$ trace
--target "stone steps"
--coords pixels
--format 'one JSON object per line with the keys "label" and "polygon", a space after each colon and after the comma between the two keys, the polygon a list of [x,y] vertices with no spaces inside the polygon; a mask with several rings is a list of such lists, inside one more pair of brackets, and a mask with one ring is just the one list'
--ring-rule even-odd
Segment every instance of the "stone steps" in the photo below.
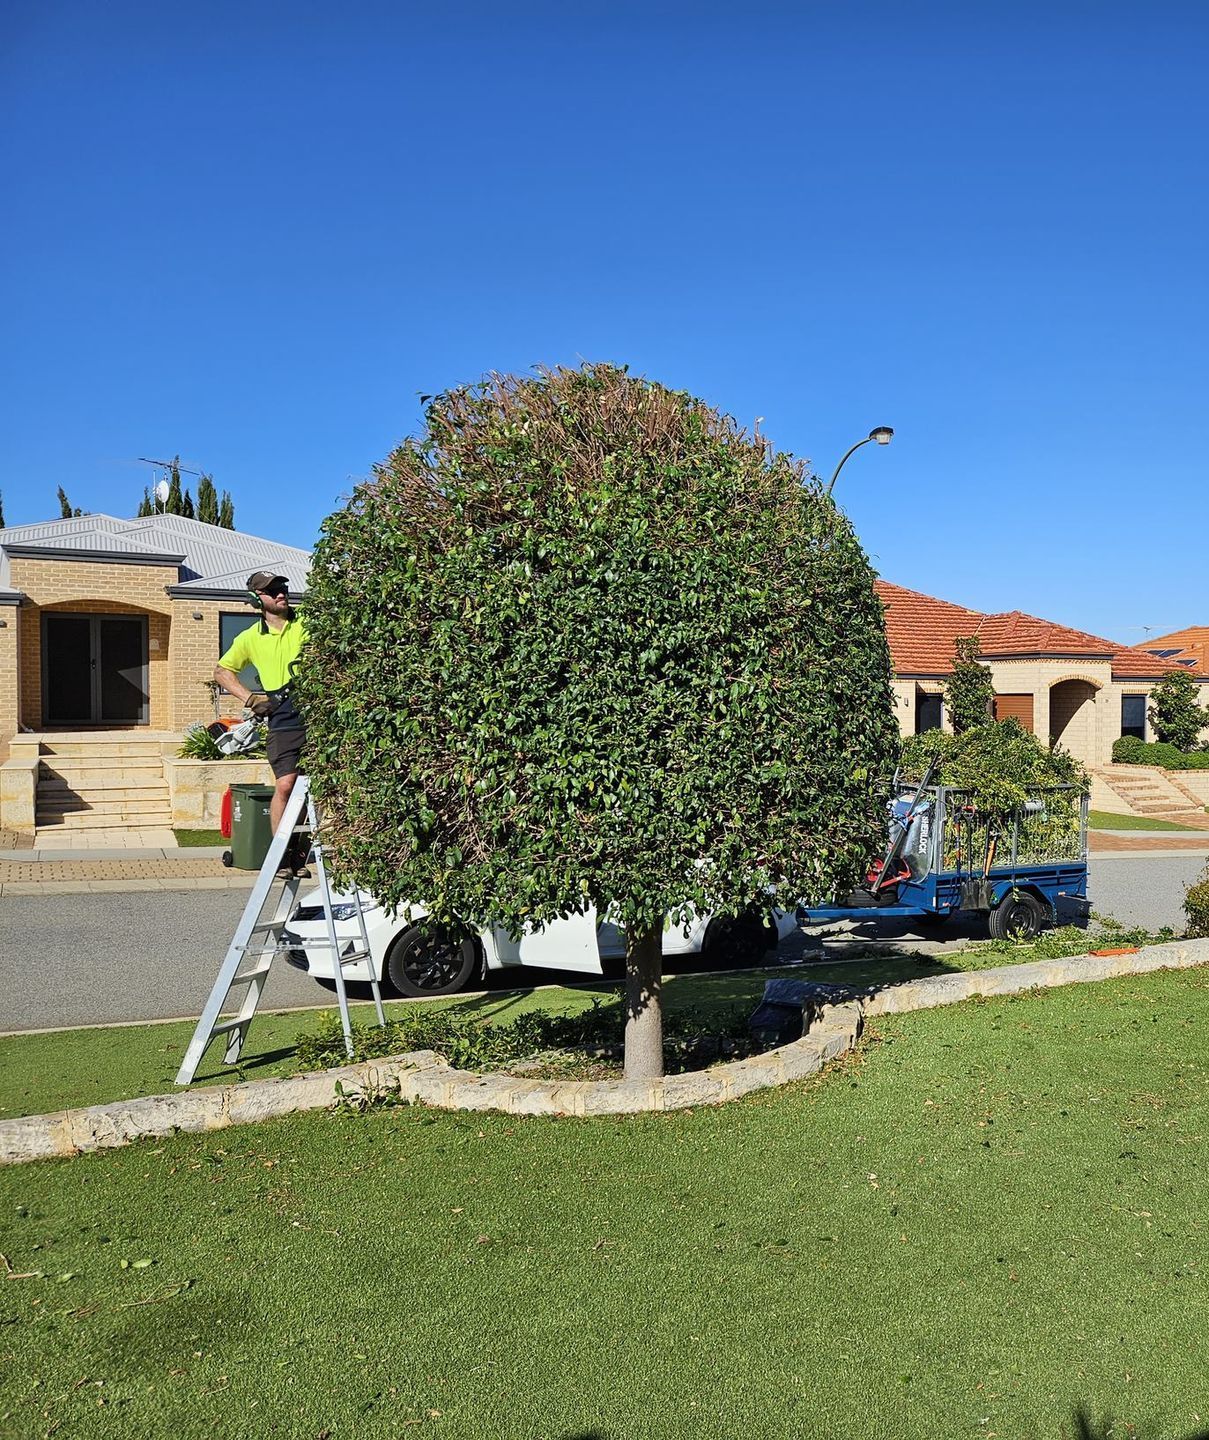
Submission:
{"label": "stone steps", "polygon": [[1183,814],[1204,816],[1204,808],[1194,795],[1166,772],[1150,767],[1135,767],[1116,764],[1099,769],[1095,775],[1126,808],[1126,813],[1177,819]]}
{"label": "stone steps", "polygon": [[40,761],[36,793],[35,840],[78,835],[82,844],[111,844],[120,848],[134,831],[171,833],[172,807],[164,773],[162,745],[164,737],[115,732],[95,734],[57,734],[40,736]]}

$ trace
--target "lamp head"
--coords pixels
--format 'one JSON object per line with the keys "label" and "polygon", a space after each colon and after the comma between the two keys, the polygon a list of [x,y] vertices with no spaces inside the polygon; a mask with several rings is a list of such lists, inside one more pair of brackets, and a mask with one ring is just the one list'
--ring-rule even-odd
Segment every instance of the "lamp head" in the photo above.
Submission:
{"label": "lamp head", "polygon": [[880,426],[871,430],[868,438],[875,441],[880,445],[888,445],[893,436],[894,432],[891,427],[884,426]]}

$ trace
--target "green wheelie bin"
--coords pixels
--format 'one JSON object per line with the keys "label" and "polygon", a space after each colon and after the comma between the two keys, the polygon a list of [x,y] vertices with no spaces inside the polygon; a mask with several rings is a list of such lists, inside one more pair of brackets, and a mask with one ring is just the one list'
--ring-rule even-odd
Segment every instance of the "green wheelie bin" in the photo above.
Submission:
{"label": "green wheelie bin", "polygon": [[274,794],[274,787],[258,783],[232,784],[231,827],[231,864],[237,869],[260,870],[272,838],[270,804]]}

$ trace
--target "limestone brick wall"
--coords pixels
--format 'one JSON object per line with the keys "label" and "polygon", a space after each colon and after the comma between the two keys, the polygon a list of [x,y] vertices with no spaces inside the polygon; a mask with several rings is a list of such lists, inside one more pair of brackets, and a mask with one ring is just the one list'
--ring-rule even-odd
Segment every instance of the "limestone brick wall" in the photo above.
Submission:
{"label": "limestone brick wall", "polygon": [[43,611],[52,610],[91,614],[147,614],[148,620],[149,725],[154,729],[170,728],[170,697],[168,680],[171,603],[164,587],[177,583],[178,574],[175,566],[109,563],[98,561],[64,561],[13,557],[10,586],[25,593],[28,601],[19,608],[20,677],[19,710],[21,723],[38,729],[42,723],[41,618]]}
{"label": "limestone brick wall", "polygon": [[915,682],[896,679],[892,682],[896,718],[899,724],[900,732],[904,738],[913,734],[915,725]]}
{"label": "limestone brick wall", "polygon": [[[170,653],[171,683],[171,728],[179,731],[198,721],[208,721],[214,719],[213,708],[204,683],[212,679],[214,668],[220,656],[220,614],[251,614],[252,610],[236,601],[199,601],[175,599],[172,603],[173,617]],[[222,707],[222,714],[238,714],[240,706],[229,697]]]}
{"label": "limestone brick wall", "polygon": [[19,723],[20,647],[20,607],[5,605],[0,607],[0,764],[6,759],[9,738],[17,732]]}

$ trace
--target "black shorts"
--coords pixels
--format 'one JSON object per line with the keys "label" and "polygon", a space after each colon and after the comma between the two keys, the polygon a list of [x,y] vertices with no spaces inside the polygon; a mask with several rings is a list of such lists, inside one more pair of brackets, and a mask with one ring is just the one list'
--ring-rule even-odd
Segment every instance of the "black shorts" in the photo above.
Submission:
{"label": "black shorts", "polygon": [[293,729],[269,730],[267,740],[267,757],[275,777],[279,778],[297,772],[300,767],[300,756],[306,737],[305,729]]}

